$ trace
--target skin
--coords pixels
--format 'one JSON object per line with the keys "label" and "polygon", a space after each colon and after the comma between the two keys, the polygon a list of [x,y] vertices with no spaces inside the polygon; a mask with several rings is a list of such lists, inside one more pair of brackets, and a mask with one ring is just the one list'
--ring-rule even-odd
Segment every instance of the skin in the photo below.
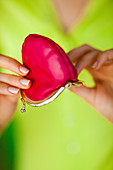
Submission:
{"label": "skin", "polygon": [[[84,68],[88,70],[93,77],[95,81],[96,86],[92,88],[87,87],[83,86],[77,88],[75,87],[71,87],[70,90],[74,93],[82,98],[88,103],[92,106],[102,115],[112,123],[113,123],[113,49],[105,51],[101,51],[87,45],[83,45],[83,46],[76,48],[72,50],[68,53],[68,56],[72,62],[76,63],[76,66],[78,74],[84,69]],[[16,60],[7,56],[1,55],[0,56],[0,67],[10,70],[18,74],[19,75],[13,75],[2,73],[0,73],[0,129],[2,130],[5,126],[12,118],[15,112],[17,104],[20,94],[20,89],[26,89],[30,88],[31,84],[30,80],[28,84],[29,85],[22,85],[20,81],[23,79],[26,80],[23,76],[27,75],[29,71],[26,67],[21,64]],[[19,90],[16,94],[9,92],[8,87],[13,87]],[[20,67],[23,67],[26,73],[22,73],[20,70]],[[6,105],[7,107],[9,109],[6,109]]]}
{"label": "skin", "polygon": [[[3,68],[10,70],[13,72],[19,74],[17,75],[6,74],[4,73],[0,73],[0,130],[2,130],[6,124],[10,121],[14,114],[16,109],[18,98],[19,100],[20,93],[20,89],[28,89],[31,85],[31,83],[29,79],[28,81],[28,85],[23,85],[22,82],[27,83],[26,79],[23,76],[27,75],[29,71],[28,69],[16,60],[7,56],[1,55],[0,56],[0,67]],[[12,89],[13,87],[13,91],[11,92],[12,91],[8,91]],[[6,105],[7,107],[9,109],[6,109]],[[24,72],[21,71],[23,70]]]}
{"label": "skin", "polygon": [[103,116],[107,119],[112,123],[113,123],[113,49],[112,49],[105,51],[101,51],[94,48],[88,45],[84,45],[70,51],[68,54],[68,55],[70,59],[73,63],[76,63],[76,66],[78,74],[80,74],[80,73],[84,68],[87,69],[92,76],[95,82],[95,87],[91,88],[84,86],[78,87],[80,88],[72,87],[70,89],[71,91],[82,98],[94,108]]}
{"label": "skin", "polygon": [[[84,68],[88,70],[93,77],[95,81],[96,86],[94,88],[90,88],[83,86],[78,88],[74,87],[71,87],[70,90],[74,93],[82,98],[88,103],[91,105],[101,114],[107,119],[111,122],[113,123],[113,49],[105,51],[101,51],[87,45],[82,46],[74,49],[69,52],[68,55],[69,57],[72,62],[76,63],[76,67],[79,74]],[[19,74],[17,75],[13,75],[2,73],[0,73],[0,130],[2,130],[5,126],[12,118],[15,112],[17,104],[20,94],[20,89],[26,89],[30,88],[31,84],[30,80],[28,84],[29,85],[22,85],[21,80],[22,79],[26,79],[22,76],[26,76],[28,74],[29,70],[24,66],[16,60],[10,57],[2,55],[0,55],[0,67],[3,68],[10,70],[13,72]],[[69,32],[72,28],[72,27],[76,25],[82,17],[83,16],[85,7],[86,7],[89,0],[82,0],[78,1],[76,0],[68,1],[52,0],[57,13],[60,14],[60,20],[62,24],[63,28],[63,30]],[[13,93],[9,91],[9,87],[12,87],[16,90],[12,90],[18,93]],[[24,74],[21,70],[20,72],[20,67],[24,67]],[[68,7],[70,7],[71,10],[68,10]],[[9,109],[6,109],[6,105],[7,107]]]}
{"label": "skin", "polygon": [[56,14],[58,18],[58,20],[62,28],[65,33],[69,33],[72,29],[76,27],[82,19],[83,18],[86,11],[89,3],[91,1],[89,0],[51,0],[52,4],[53,4],[53,8],[55,9]]}
{"label": "skin", "polygon": [[[101,51],[87,45],[82,46],[74,49],[69,52],[68,55],[71,61],[75,63],[76,63],[76,67],[79,74],[83,68],[87,69],[93,77],[96,85],[94,88],[89,88],[84,86],[79,88],[73,87],[70,90],[82,98],[91,105],[101,114],[111,122],[113,123],[113,49],[105,51]],[[86,13],[84,13],[90,1],[91,0],[72,0],[68,1],[64,0],[52,0],[54,5],[54,7],[58,15],[61,22],[62,27],[65,32],[69,32],[71,29],[77,25],[84,15]]]}

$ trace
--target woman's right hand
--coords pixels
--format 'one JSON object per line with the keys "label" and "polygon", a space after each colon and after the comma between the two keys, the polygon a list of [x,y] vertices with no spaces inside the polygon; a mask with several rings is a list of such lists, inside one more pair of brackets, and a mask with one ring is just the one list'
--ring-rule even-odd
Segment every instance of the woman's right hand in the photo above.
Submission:
{"label": "woman's right hand", "polygon": [[23,77],[24,76],[26,76],[29,72],[29,70],[23,65],[16,60],[7,56],[1,55],[0,56],[0,67],[3,68],[10,70],[18,74],[19,76],[11,74],[7,74],[3,73],[0,72],[0,130],[9,122],[15,112],[17,104],[18,99],[20,94],[20,89],[26,89],[30,88],[31,84],[31,81]]}

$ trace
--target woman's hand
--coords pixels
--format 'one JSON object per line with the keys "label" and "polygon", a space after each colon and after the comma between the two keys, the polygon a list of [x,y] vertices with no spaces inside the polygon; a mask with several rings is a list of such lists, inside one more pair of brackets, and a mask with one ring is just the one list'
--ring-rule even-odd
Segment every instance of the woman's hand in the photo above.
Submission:
{"label": "woman's hand", "polygon": [[21,64],[16,60],[7,56],[1,55],[0,56],[0,67],[3,68],[10,70],[16,73],[21,76],[9,74],[1,73],[0,71],[0,130],[5,126],[12,117],[16,109],[17,103],[19,97],[20,91],[20,89],[27,89],[29,88],[31,84],[30,80],[25,79],[23,76],[27,75],[29,71],[26,67]]}
{"label": "woman's hand", "polygon": [[92,47],[87,45],[83,45],[70,51],[68,54],[69,57],[72,62],[76,63],[76,67],[78,72],[78,75],[84,68],[86,69],[90,72],[93,77],[96,84],[97,85],[93,88],[89,88],[84,86],[78,88],[74,87],[71,87],[70,90],[82,98],[95,108],[95,109],[105,117],[111,122],[113,123],[113,49],[112,49],[105,51],[101,51],[96,49]]}

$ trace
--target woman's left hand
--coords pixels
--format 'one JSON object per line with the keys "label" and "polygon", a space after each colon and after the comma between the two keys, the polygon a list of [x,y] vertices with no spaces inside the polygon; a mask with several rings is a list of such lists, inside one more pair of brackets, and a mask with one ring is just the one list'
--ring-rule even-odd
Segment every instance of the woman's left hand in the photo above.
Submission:
{"label": "woman's left hand", "polygon": [[111,122],[113,123],[113,49],[112,49],[105,51],[101,51],[94,48],[88,45],[84,45],[70,51],[68,54],[69,57],[72,62],[76,63],[76,66],[78,74],[84,69],[84,68],[88,70],[92,76],[95,82],[96,86],[92,88],[82,86],[78,88],[74,87],[71,87],[70,90],[82,98],[91,105],[101,114],[107,119]]}

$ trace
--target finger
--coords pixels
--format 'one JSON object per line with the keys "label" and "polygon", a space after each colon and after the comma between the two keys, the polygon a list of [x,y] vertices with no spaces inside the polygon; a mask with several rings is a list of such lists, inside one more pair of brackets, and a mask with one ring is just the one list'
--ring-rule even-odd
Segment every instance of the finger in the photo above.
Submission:
{"label": "finger", "polygon": [[19,94],[20,91],[19,88],[14,87],[2,82],[0,82],[0,94],[9,95],[13,95],[11,96],[15,95],[14,96]]}
{"label": "finger", "polygon": [[[111,108],[112,105],[111,98],[107,97],[107,98],[105,97],[109,94],[108,93],[105,88],[101,82],[96,82],[96,87],[92,88],[84,87],[82,86],[77,88],[75,87],[71,87],[70,90],[77,95],[82,98],[88,103],[93,106],[96,110],[106,118],[113,123],[113,115],[110,109],[108,108]],[[105,109],[104,104],[107,100],[109,107],[106,107]],[[103,95],[103,100],[102,98]]]}
{"label": "finger", "polygon": [[83,55],[84,55],[89,52],[94,50],[96,49],[86,44],[84,45],[83,45],[77,48],[75,48],[68,52],[67,54],[69,58],[72,62],[74,62]]}
{"label": "finger", "polygon": [[92,51],[86,54],[79,59],[76,64],[76,68],[78,73],[79,74],[82,70],[90,65],[92,65],[92,63],[96,60],[97,56],[99,53],[98,49],[97,51],[95,50],[96,51]]}
{"label": "finger", "polygon": [[96,91],[95,88],[89,88],[84,86],[78,87],[77,87],[72,86],[72,87],[68,89],[77,95],[82,98],[87,102],[92,105],[93,105],[93,103]]}
{"label": "finger", "polygon": [[10,70],[20,75],[24,76],[28,74],[29,70],[29,69],[24,66],[16,60],[10,57],[2,55],[0,55],[0,67]]}
{"label": "finger", "polygon": [[31,85],[31,81],[25,78],[14,75],[2,73],[0,73],[0,82],[4,82],[13,86],[15,86],[22,89],[28,89]]}
{"label": "finger", "polygon": [[[84,86],[77,87],[71,86],[72,87],[68,89],[77,95],[82,98],[91,105],[95,107],[96,107],[97,103],[102,99],[100,99],[102,95],[103,91],[103,87],[101,81],[96,81],[95,80],[96,86],[92,88]],[[96,96],[97,94],[98,96],[98,97]],[[99,94],[100,92],[100,96]]]}
{"label": "finger", "polygon": [[98,57],[96,61],[94,62],[93,67],[93,68],[98,69],[104,64],[109,64],[113,62],[113,49],[109,50],[108,50],[104,52],[101,52]]}

